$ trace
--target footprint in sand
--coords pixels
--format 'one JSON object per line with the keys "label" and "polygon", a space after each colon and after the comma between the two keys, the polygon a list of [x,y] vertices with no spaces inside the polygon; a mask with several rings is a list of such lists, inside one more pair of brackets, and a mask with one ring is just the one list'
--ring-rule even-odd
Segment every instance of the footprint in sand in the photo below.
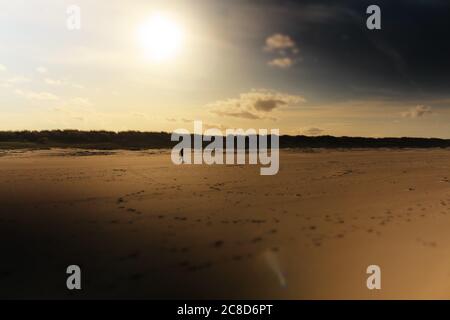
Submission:
{"label": "footprint in sand", "polygon": [[190,271],[196,271],[212,267],[213,264],[210,262],[204,262],[206,263],[196,265],[188,266],[187,270]]}
{"label": "footprint in sand", "polygon": [[7,270],[3,270],[1,271],[0,272],[0,279],[2,278],[6,278],[12,275],[14,273],[11,271]]}
{"label": "footprint in sand", "polygon": [[139,258],[140,254],[139,252],[133,252],[125,256],[120,258],[119,260],[121,261],[132,260]]}
{"label": "footprint in sand", "polygon": [[256,224],[266,223],[266,220],[262,220],[254,219],[249,222]]}
{"label": "footprint in sand", "polygon": [[184,260],[186,261],[181,261],[178,265],[181,267],[188,267],[190,263],[188,262],[190,261]]}
{"label": "footprint in sand", "polygon": [[418,238],[417,241],[423,245],[423,246],[433,248],[437,247],[437,243],[434,241],[428,241]]}
{"label": "footprint in sand", "polygon": [[213,244],[213,247],[216,248],[220,248],[224,245],[224,241],[220,240],[217,240],[219,241],[215,241]]}
{"label": "footprint in sand", "polygon": [[134,281],[138,281],[142,279],[143,277],[144,279],[144,274],[139,273],[135,273],[135,274],[130,275],[129,280]]}

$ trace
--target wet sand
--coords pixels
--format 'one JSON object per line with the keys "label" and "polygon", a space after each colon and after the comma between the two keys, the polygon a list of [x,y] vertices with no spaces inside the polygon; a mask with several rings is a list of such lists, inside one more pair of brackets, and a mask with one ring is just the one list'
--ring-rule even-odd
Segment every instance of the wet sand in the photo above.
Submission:
{"label": "wet sand", "polygon": [[[0,151],[0,298],[163,298],[370,299],[450,298],[450,150],[350,150],[281,151],[280,170],[277,176],[259,176],[259,166],[205,165],[172,165],[169,151],[118,151],[110,152],[74,150]],[[65,268],[74,263],[82,268],[82,291],[67,291]],[[366,268],[372,264],[380,265],[382,274],[382,289],[369,291],[366,286]]]}

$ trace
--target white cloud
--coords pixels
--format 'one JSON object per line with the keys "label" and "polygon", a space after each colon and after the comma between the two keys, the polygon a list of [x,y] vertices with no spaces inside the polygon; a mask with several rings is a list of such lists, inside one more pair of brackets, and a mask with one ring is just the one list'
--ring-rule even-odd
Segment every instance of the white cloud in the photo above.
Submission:
{"label": "white cloud", "polygon": [[7,69],[4,65],[0,64],[0,72],[6,71]]}
{"label": "white cloud", "polygon": [[11,84],[20,84],[32,82],[30,81],[32,80],[26,77],[18,76],[11,78],[5,81]]}
{"label": "white cloud", "polygon": [[78,97],[74,97],[76,98],[66,99],[61,99],[61,102],[57,108],[55,108],[55,111],[70,111],[68,110],[75,111],[83,112],[88,111],[92,111],[92,106],[94,106],[94,102],[93,104],[88,98]]}
{"label": "white cloud", "polygon": [[46,92],[37,92],[29,91],[15,90],[15,93],[26,98],[30,100],[49,101],[54,101],[59,99],[56,95]]}
{"label": "white cloud", "polygon": [[48,70],[44,67],[41,66],[36,68],[36,72],[43,74],[48,72]]}
{"label": "white cloud", "polygon": [[217,101],[206,106],[211,109],[211,112],[217,115],[222,116],[234,117],[248,119],[262,119],[266,118],[273,119],[273,117],[268,116],[271,112],[284,106],[290,106],[305,102],[305,99],[301,96],[295,95],[291,95],[271,90],[261,89],[254,89],[249,92],[241,94],[238,98],[234,98],[218,101]]}
{"label": "white cloud", "polygon": [[296,61],[301,60],[296,56],[298,56],[299,50],[295,42],[289,35],[285,35],[277,33],[266,38],[264,50],[271,53],[275,53],[277,56],[268,62],[268,65],[272,67],[277,67],[282,69],[286,69],[294,65]]}
{"label": "white cloud", "polygon": [[294,60],[288,57],[283,57],[285,58],[276,58],[268,62],[269,66],[281,68],[283,69],[291,67],[294,63]]}
{"label": "white cloud", "polygon": [[406,118],[418,118],[423,117],[429,115],[433,113],[432,108],[429,106],[422,105],[418,105],[415,107],[411,108],[407,111],[402,113],[402,116]]}
{"label": "white cloud", "polygon": [[78,89],[82,89],[85,87],[81,85],[76,83],[71,83],[70,81],[58,79],[49,78],[45,78],[44,81],[47,85],[54,86],[66,86]]}
{"label": "white cloud", "polygon": [[58,86],[59,86],[63,85],[63,81],[56,79],[47,78],[43,80],[45,81],[44,82],[49,85]]}
{"label": "white cloud", "polygon": [[296,44],[290,36],[277,33],[266,38],[265,50],[268,51],[278,51],[276,52],[282,51],[288,49],[292,49],[296,48]]}
{"label": "white cloud", "polygon": [[78,106],[83,107],[90,107],[94,105],[88,98],[78,97],[77,97],[70,100],[69,104]]}

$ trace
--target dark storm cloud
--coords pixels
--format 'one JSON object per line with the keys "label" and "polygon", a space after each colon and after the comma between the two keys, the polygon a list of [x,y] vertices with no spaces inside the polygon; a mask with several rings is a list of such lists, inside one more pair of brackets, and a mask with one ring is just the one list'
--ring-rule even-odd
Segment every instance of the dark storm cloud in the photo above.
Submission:
{"label": "dark storm cloud", "polygon": [[346,20],[332,21],[323,21],[317,26],[320,30],[320,40],[315,40],[305,32],[305,42],[313,41],[318,56],[327,63],[333,72],[328,73],[329,81],[340,83],[341,90],[345,92],[345,84],[364,84],[371,87],[380,88],[389,88],[397,91],[399,96],[431,94],[439,93],[444,95],[450,87],[450,80],[448,76],[450,69],[450,63],[448,58],[450,54],[450,43],[447,39],[450,28],[450,2],[445,3],[441,1],[376,1],[381,8],[382,24],[382,30],[371,31],[366,28],[365,21],[367,17],[365,10],[372,1],[362,1],[346,1],[346,7],[341,6],[343,12],[351,12]]}
{"label": "dark storm cloud", "polygon": [[[449,92],[450,86],[450,41],[448,40],[450,32],[450,1],[426,0],[386,0],[374,1],[358,0],[340,1],[334,0],[274,1],[241,1],[236,6],[253,17],[252,21],[259,24],[258,32],[261,46],[271,34],[281,34],[287,36],[297,46],[301,53],[302,61],[292,66],[288,70],[292,78],[291,88],[307,86],[315,91],[328,93],[318,98],[334,100],[375,96],[379,97],[379,91],[390,92],[382,97],[400,99],[408,97],[444,96]],[[381,7],[382,30],[368,30],[366,26],[366,8],[374,3]]]}

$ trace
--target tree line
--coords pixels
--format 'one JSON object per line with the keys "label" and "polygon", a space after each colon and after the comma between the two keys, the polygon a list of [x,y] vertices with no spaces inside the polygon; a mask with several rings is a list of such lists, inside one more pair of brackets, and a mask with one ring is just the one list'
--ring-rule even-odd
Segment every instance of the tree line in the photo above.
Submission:
{"label": "tree line", "polygon": [[[171,140],[171,134],[166,132],[151,132],[129,131],[116,132],[112,131],[51,130],[35,131],[26,131],[0,131],[0,147],[6,148],[35,147],[40,148],[63,147],[72,147],[106,149],[146,149],[169,148],[173,147],[177,142]],[[311,136],[298,135],[298,136],[281,135],[279,138],[280,148],[446,148],[450,147],[450,139],[405,137],[397,138],[374,138],[360,137]]]}

